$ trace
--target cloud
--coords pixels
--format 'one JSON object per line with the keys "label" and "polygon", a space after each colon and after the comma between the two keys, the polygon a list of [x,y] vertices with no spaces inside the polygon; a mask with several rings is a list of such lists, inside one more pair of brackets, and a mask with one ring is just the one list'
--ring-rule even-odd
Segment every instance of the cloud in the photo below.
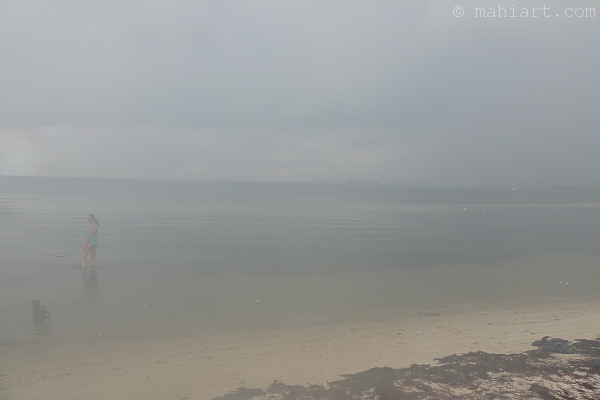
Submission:
{"label": "cloud", "polygon": [[[508,186],[554,184],[599,185],[596,134],[600,125],[600,80],[596,70],[600,59],[598,18],[489,19],[475,18],[474,11],[482,2],[462,1],[466,14],[460,18],[452,16],[453,2],[272,1],[174,2],[6,2],[0,4],[0,51],[6,61],[0,62],[0,125],[3,154],[2,173],[98,174],[105,176],[253,180],[374,179],[397,184],[457,186]],[[86,154],[90,145],[105,156],[97,160],[103,172],[88,168],[79,154]],[[558,13],[567,5],[553,1],[544,3]],[[17,144],[16,133],[28,138]],[[513,3],[501,1],[500,6],[510,8]]]}

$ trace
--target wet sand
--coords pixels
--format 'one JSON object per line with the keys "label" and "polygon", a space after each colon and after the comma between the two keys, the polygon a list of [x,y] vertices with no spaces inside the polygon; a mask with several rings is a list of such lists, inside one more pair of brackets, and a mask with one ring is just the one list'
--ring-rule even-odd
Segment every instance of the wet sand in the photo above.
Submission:
{"label": "wet sand", "polygon": [[415,318],[382,320],[374,323],[336,324],[307,329],[272,330],[172,339],[135,339],[111,338],[109,334],[76,343],[46,341],[42,338],[27,341],[3,343],[0,349],[0,399],[104,399],[108,398],[131,399],[212,399],[242,386],[255,388],[266,387],[276,380],[292,385],[325,384],[329,381],[339,379],[341,374],[350,374],[376,367],[402,368],[414,364],[434,364],[434,358],[480,350],[490,353],[515,353],[533,349],[531,342],[547,335],[570,340],[581,338],[593,339],[600,336],[600,302],[595,302],[522,308],[485,310],[475,309],[452,315],[424,315]]}

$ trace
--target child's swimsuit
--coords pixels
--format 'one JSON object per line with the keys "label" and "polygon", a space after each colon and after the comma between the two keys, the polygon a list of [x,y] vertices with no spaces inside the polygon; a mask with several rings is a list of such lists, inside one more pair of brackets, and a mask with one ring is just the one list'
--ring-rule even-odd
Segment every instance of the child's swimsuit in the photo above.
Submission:
{"label": "child's swimsuit", "polygon": [[[89,241],[89,242],[92,247],[98,247],[98,242],[99,244],[98,237],[98,231],[96,228],[93,232],[93,237],[92,235]],[[87,228],[86,233],[86,238],[89,234],[89,228]]]}

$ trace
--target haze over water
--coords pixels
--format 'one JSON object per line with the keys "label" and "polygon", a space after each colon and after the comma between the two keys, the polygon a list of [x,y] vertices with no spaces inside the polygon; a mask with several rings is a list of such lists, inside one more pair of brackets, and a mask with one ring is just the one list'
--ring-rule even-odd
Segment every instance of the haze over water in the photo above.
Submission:
{"label": "haze over water", "polygon": [[[86,340],[100,333],[113,338],[169,337],[276,328],[305,327],[326,324],[445,313],[552,302],[598,300],[600,252],[600,193],[596,191],[557,190],[426,189],[358,185],[109,180],[53,178],[0,177],[0,341],[6,343],[45,337],[60,340]],[[95,214],[100,223],[99,267],[78,268],[89,213]],[[52,315],[52,324],[42,331],[33,327],[30,300],[40,299]]]}

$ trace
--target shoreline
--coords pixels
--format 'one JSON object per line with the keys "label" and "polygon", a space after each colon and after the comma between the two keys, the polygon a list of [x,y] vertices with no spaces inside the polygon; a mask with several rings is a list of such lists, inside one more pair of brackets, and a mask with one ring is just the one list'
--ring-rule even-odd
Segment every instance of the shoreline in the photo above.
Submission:
{"label": "shoreline", "polygon": [[340,375],[356,373],[375,367],[403,368],[415,364],[435,364],[435,358],[481,350],[490,353],[517,353],[533,349],[531,342],[547,335],[567,339],[594,339],[600,335],[600,302],[591,302],[493,310],[479,310],[450,315],[429,314],[414,318],[396,319],[370,323],[336,324],[320,327],[296,329],[271,330],[171,339],[113,339],[106,337],[75,343],[44,343],[43,338],[15,344],[5,343],[2,350],[3,363],[0,367],[0,396],[4,399],[101,399],[106,398],[157,399],[169,398],[208,399],[223,395],[242,386],[250,388],[265,388],[276,380],[291,385],[326,385],[328,381],[340,379]]}

